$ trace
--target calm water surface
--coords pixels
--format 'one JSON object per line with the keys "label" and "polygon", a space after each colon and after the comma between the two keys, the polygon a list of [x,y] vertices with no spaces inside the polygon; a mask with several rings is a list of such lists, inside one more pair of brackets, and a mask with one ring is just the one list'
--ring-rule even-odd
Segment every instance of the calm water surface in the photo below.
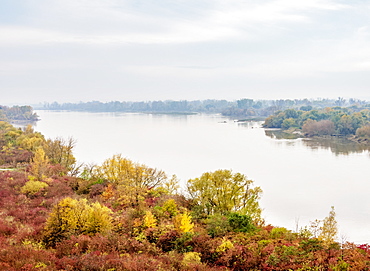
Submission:
{"label": "calm water surface", "polygon": [[331,206],[335,207],[340,230],[339,239],[360,243],[370,243],[370,156],[368,150],[354,146],[350,147],[340,143],[324,142],[300,139],[285,140],[276,138],[271,131],[265,131],[259,122],[238,123],[218,115],[168,115],[108,113],[37,111],[41,119],[34,128],[49,138],[62,137],[73,137],[77,142],[74,154],[79,161],[89,163],[100,163],[115,154],[120,154],[134,161],[164,170],[170,175],[176,174],[183,184],[190,178],[199,177],[202,173],[219,169],[228,169],[245,174],[264,190],[261,202],[267,223],[277,226],[282,226],[295,230],[297,223],[301,228],[316,219],[322,219],[328,215]]}

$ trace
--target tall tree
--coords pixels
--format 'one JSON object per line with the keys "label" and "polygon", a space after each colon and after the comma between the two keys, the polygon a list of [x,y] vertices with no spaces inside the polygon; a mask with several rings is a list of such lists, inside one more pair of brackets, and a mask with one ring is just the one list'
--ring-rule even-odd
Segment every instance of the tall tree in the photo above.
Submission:
{"label": "tall tree", "polygon": [[38,148],[35,152],[33,159],[30,165],[30,170],[31,175],[35,177],[38,181],[40,181],[46,177],[47,172],[49,168],[49,161],[43,149],[42,148]]}
{"label": "tall tree", "polygon": [[335,218],[336,214],[333,206],[332,206],[328,216],[322,221],[322,226],[320,229],[320,233],[318,237],[320,239],[327,245],[334,243],[337,236],[338,231],[337,222]]}
{"label": "tall tree", "polygon": [[124,158],[120,155],[114,155],[112,158],[105,160],[101,166],[96,166],[93,172],[93,176],[98,179],[105,180],[117,187],[123,196],[127,197],[132,205],[138,205],[140,200],[146,194],[148,190],[159,186],[167,180],[167,176],[163,171],[140,164],[132,162],[131,160]]}
{"label": "tall tree", "polygon": [[105,160],[101,166],[96,166],[94,173],[95,176],[101,179],[104,179],[113,184],[120,185],[126,185],[135,186],[143,188],[154,188],[158,186],[168,179],[164,171],[153,168],[148,167],[148,166],[136,163],[126,158],[124,158],[120,155],[115,155],[111,158]]}
{"label": "tall tree", "polygon": [[248,180],[246,176],[240,173],[234,173],[230,170],[216,170],[218,171],[204,173],[200,178],[190,179],[187,183],[187,188],[190,195],[206,214],[213,214],[218,213],[225,214],[231,212],[236,212],[248,215],[255,220],[260,218],[261,213],[261,209],[258,202],[260,198],[262,191],[260,187],[252,188],[253,182],[252,180]]}
{"label": "tall tree", "polygon": [[53,140],[52,139],[48,139],[44,145],[45,152],[49,159],[52,164],[59,164],[69,171],[74,167],[72,166],[76,163],[76,159],[73,155],[73,150],[75,146],[76,142],[73,138],[69,138],[66,140],[62,138],[58,137]]}

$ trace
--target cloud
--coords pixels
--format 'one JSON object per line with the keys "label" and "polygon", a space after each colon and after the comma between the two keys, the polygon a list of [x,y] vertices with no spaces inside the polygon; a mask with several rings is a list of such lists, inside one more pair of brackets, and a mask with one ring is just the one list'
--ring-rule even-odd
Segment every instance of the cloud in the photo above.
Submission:
{"label": "cloud", "polygon": [[214,98],[224,95],[243,96],[246,89],[256,89],[262,91],[258,95],[268,97],[276,88],[292,93],[297,90],[314,86],[317,92],[325,93],[327,85],[336,90],[357,82],[358,89],[364,90],[368,81],[363,75],[370,71],[370,25],[368,20],[369,6],[360,1],[316,0],[303,1],[293,0],[153,0],[144,1],[130,0],[65,0],[61,1],[39,0],[14,1],[10,10],[16,9],[16,3],[21,6],[15,20],[11,13],[4,21],[0,16],[0,88],[32,93],[35,98],[39,90],[60,92],[62,97],[67,92],[74,96],[94,98],[119,99],[123,97],[152,99],[181,97],[189,99],[188,93],[192,93],[193,97]]}
{"label": "cloud", "polygon": [[310,12],[317,10],[339,10],[347,7],[330,1],[321,0],[303,1],[286,0],[262,1],[257,4],[243,1],[220,1],[204,10],[199,9],[191,12],[169,12],[163,4],[150,5],[155,9],[150,11],[143,5],[139,7],[135,6],[133,1],[122,5],[122,1],[87,1],[83,0],[73,1],[66,1],[60,2],[44,2],[44,6],[34,6],[36,18],[31,22],[31,26],[1,26],[0,31],[1,36],[0,41],[1,45],[70,43],[79,44],[96,44],[113,45],[129,43],[144,44],[171,44],[192,43],[216,41],[223,41],[228,39],[251,40],[266,34],[266,28],[270,32],[275,32],[285,28],[290,24],[305,23],[310,22]]}

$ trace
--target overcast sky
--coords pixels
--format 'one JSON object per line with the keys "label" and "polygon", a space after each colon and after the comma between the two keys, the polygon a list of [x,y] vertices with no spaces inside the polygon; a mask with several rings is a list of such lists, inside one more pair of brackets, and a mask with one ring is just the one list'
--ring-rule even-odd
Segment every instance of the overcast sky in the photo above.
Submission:
{"label": "overcast sky", "polygon": [[72,102],[98,100],[103,101],[172,100],[217,99],[235,100],[241,98],[267,99],[292,98],[326,98],[349,97],[370,99],[370,0],[341,1],[337,0],[129,0],[0,0],[0,104],[29,104],[47,101]]}

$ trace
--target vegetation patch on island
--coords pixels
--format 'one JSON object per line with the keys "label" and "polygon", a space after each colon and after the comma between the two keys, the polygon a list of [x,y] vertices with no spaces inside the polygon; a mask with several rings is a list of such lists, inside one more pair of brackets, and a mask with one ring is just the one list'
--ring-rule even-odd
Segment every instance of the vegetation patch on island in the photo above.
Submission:
{"label": "vegetation patch on island", "polygon": [[38,120],[38,118],[37,114],[33,112],[33,108],[30,106],[14,106],[10,107],[6,106],[0,106],[0,121],[19,122],[33,122]]}
{"label": "vegetation patch on island", "polygon": [[370,136],[370,111],[368,106],[364,107],[357,106],[347,107],[337,107],[329,107],[322,109],[301,108],[300,110],[292,109],[287,109],[283,111],[278,111],[266,119],[263,126],[267,128],[279,128],[289,135],[311,137],[342,137],[361,143],[369,144]]}

